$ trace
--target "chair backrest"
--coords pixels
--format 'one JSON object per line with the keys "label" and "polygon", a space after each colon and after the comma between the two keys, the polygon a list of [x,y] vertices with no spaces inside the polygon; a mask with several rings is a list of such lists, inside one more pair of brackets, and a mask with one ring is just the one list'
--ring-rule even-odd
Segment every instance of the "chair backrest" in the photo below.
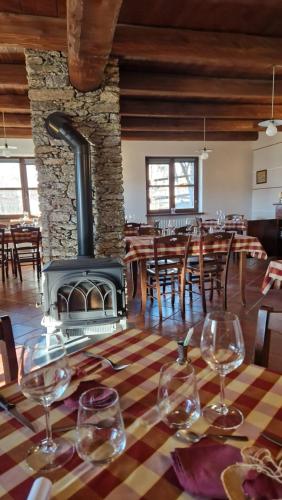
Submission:
{"label": "chair backrest", "polygon": [[18,372],[18,365],[14,340],[12,328],[11,321],[9,316],[2,316],[0,319],[0,348],[2,359],[4,371],[5,382],[9,382],[17,378]]}
{"label": "chair backrest", "polygon": [[1,255],[0,258],[2,262],[4,258],[5,248],[5,230],[4,228],[0,228],[0,253]]}
{"label": "chair backrest", "polygon": [[140,226],[139,231],[139,235],[144,235],[161,236],[162,234],[162,229],[160,228],[147,226]]}
{"label": "chair backrest", "polygon": [[196,216],[195,217],[195,222],[197,226],[201,227],[202,223],[203,222],[202,217]]}
{"label": "chair backrest", "polygon": [[[184,270],[185,270],[189,254],[191,241],[191,235],[167,235],[154,238],[153,244],[156,273],[157,275],[160,260],[163,261],[164,259],[163,253],[163,249],[169,249],[169,254],[167,258],[169,260],[172,258],[178,260],[182,265]],[[171,262],[173,263],[164,264],[168,267],[175,267],[175,262]],[[163,268],[163,262],[162,265]]]}
{"label": "chair backrest", "polygon": [[186,234],[191,234],[193,232],[193,228],[196,226],[190,225],[186,225],[181,227],[175,228],[175,235]]}
{"label": "chair backrest", "polygon": [[[269,362],[270,341],[272,332],[277,332],[282,335],[282,310],[279,311],[275,310],[271,307],[266,306],[262,306],[258,311],[257,328],[256,333],[255,350],[254,363],[261,366],[267,367]],[[279,351],[280,356],[281,355],[281,351]]]}
{"label": "chair backrest", "polygon": [[131,222],[133,223],[125,223],[124,226],[124,235],[127,236],[136,236],[139,234],[139,230],[141,223],[135,223]]}
{"label": "chair backrest", "polygon": [[208,265],[209,261],[204,258],[205,255],[212,256],[220,256],[220,262],[222,271],[224,274],[224,286],[226,287],[229,265],[232,245],[234,238],[234,232],[215,232],[210,234],[206,234],[202,233],[200,237],[199,244],[200,248],[199,257],[199,262],[200,272],[204,273],[205,263]]}
{"label": "chair backrest", "polygon": [[31,246],[35,247],[39,248],[40,238],[40,228],[38,228],[31,226],[24,226],[26,227],[11,228],[11,233],[15,249],[18,249],[18,245],[27,243],[33,245]]}
{"label": "chair backrest", "polygon": [[242,220],[244,219],[244,215],[242,214],[227,214],[226,216],[225,214],[225,219],[228,220],[234,220],[232,219]]}
{"label": "chair backrest", "polygon": [[138,229],[141,225],[141,223],[127,222],[124,224],[124,228],[127,229],[137,228]]}

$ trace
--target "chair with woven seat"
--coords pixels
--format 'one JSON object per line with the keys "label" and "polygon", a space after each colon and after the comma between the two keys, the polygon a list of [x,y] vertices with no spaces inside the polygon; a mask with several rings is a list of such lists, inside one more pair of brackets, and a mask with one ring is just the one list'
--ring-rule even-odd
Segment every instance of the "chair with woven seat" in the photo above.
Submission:
{"label": "chair with woven seat", "polygon": [[183,226],[175,228],[175,233],[176,235],[180,234],[184,235],[186,234],[188,235],[193,233],[193,229],[197,226],[189,225],[190,224]]}
{"label": "chair with woven seat", "polygon": [[25,226],[27,227],[11,228],[11,232],[14,246],[13,253],[15,276],[19,273],[20,280],[22,281],[22,271],[21,267],[24,265],[32,264],[33,268],[37,270],[37,278],[39,279],[41,272],[40,238],[41,239],[40,229],[35,227]]}
{"label": "chair with woven seat", "polygon": [[4,372],[4,377],[6,383],[16,379],[18,374],[18,365],[14,340],[12,328],[11,321],[9,316],[2,316],[0,319],[0,350]]}
{"label": "chair with woven seat", "polygon": [[[260,366],[268,367],[269,363],[270,345],[271,341],[271,337],[277,336],[277,338],[281,336],[282,341],[282,310],[276,310],[272,307],[267,306],[263,306],[258,310],[257,328],[256,333],[255,350],[254,363]],[[277,356],[280,358],[277,360],[278,370],[282,372],[282,357],[280,349],[275,349],[275,352],[273,356]]]}
{"label": "chair with woven seat", "polygon": [[220,294],[223,290],[223,309],[227,310],[227,281],[231,250],[234,237],[234,233],[221,232],[208,234],[202,234],[199,239],[199,258],[197,263],[187,261],[186,267],[185,286],[188,286],[190,302],[192,303],[193,294],[197,294],[201,297],[202,307],[205,314],[207,312],[206,301],[206,292],[209,291],[209,300],[212,301],[214,289]]}
{"label": "chair with woven seat", "polygon": [[[151,300],[157,298],[160,318],[162,321],[162,303],[161,299],[162,295],[171,294],[171,302],[174,306],[175,296],[177,292],[180,296],[180,300],[182,316],[184,316],[185,290],[181,285],[183,282],[183,274],[186,266],[190,244],[191,236],[179,235],[170,235],[154,238],[153,246],[154,252],[154,265],[151,267],[147,267],[146,294],[149,293]],[[170,258],[166,260],[163,256],[164,248],[170,248]],[[181,256],[177,255],[177,247],[179,246],[183,249]],[[168,286],[170,286],[170,292],[166,291]],[[154,291],[156,291],[156,297],[154,295]]]}
{"label": "chair with woven seat", "polygon": [[244,220],[244,218],[245,218],[243,214],[227,214],[226,216],[225,214],[225,219],[228,220]]}

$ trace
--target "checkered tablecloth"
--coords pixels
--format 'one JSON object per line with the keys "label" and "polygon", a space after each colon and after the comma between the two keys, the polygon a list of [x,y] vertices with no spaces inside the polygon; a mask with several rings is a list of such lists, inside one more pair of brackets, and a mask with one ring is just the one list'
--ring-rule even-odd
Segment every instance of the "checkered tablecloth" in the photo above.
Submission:
{"label": "checkered tablecloth", "polygon": [[[229,231],[246,231],[247,229],[247,220],[241,220],[237,221],[233,220],[228,220],[224,221],[224,230]],[[211,221],[204,221],[203,220],[202,225],[205,229],[209,229],[211,227],[215,228],[218,224],[217,220]]]}
{"label": "checkered tablecloth", "polygon": [[[81,351],[70,358],[71,364],[92,373],[95,381],[109,387],[115,387],[119,394],[126,428],[127,444],[125,452],[109,465],[100,468],[84,463],[76,454],[66,466],[49,475],[53,485],[52,493],[53,497],[61,500],[70,498],[74,499],[117,500],[141,499],[153,500],[165,497],[171,500],[189,499],[191,497],[182,491],[172,468],[170,453],[177,447],[188,446],[176,440],[173,431],[160,421],[156,406],[157,391],[160,367],[177,356],[176,342],[153,334],[149,332],[131,329],[100,342],[92,347],[92,351],[110,356],[115,361],[127,361],[131,366],[119,372],[115,372],[110,368],[99,368],[93,360],[88,358]],[[228,403],[233,403],[244,412],[245,422],[240,429],[240,434],[248,434],[251,443],[267,447],[277,453],[278,447],[259,437],[262,430],[267,430],[277,437],[282,437],[281,419],[282,377],[275,373],[253,365],[243,365],[226,377],[226,397]],[[42,407],[34,402],[23,397],[16,384],[12,384],[0,389],[2,394],[17,405],[18,410],[34,423],[39,433],[35,435],[4,412],[0,412],[0,445],[1,449],[0,466],[0,496],[7,499],[25,499],[35,477],[26,467],[25,458],[28,448],[43,438],[45,426]],[[219,382],[201,358],[199,349],[193,349],[189,354],[197,374],[198,385],[202,406],[219,398]],[[76,411],[69,409],[61,401],[52,406],[51,419],[53,425],[70,425],[76,421]],[[200,432],[207,430],[207,425],[201,417],[194,425],[193,429]],[[70,431],[68,435],[70,439],[75,439],[75,431]]]}
{"label": "checkered tablecloth", "polygon": [[[133,236],[131,237],[126,237],[125,239],[128,250],[125,257],[125,262],[131,262],[135,260],[154,259],[153,244],[153,238],[146,236],[141,237],[139,236]],[[233,252],[248,252],[254,257],[262,259],[266,259],[267,255],[258,238],[250,236],[235,235],[233,242],[232,249]],[[171,244],[170,246],[159,248],[158,252],[161,257],[170,257],[184,254],[184,245],[172,246]],[[213,244],[206,244],[204,247],[204,254],[227,251],[227,243],[218,241]],[[200,248],[199,247],[199,238],[195,238],[193,237],[191,245],[191,255],[199,255]]]}
{"label": "checkered tablecloth", "polygon": [[282,260],[278,260],[276,261],[272,261],[270,262],[265,275],[262,286],[262,293],[266,295],[275,283],[279,289],[280,288],[282,283]]}

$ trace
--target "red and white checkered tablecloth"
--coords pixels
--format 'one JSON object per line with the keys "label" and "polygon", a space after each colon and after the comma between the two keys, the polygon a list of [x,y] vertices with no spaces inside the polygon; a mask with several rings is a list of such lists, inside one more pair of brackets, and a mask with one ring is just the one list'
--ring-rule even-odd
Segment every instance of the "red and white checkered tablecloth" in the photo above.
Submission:
{"label": "red and white checkered tablecloth", "polygon": [[[247,229],[247,220],[242,219],[244,220],[237,220],[239,221],[233,220],[228,220],[224,221],[224,230],[229,231],[246,231]],[[219,224],[218,223],[215,219],[211,221],[204,221],[203,220],[202,225],[205,229],[209,229],[211,227],[215,227]]]}
{"label": "red and white checkered tablecloth", "polygon": [[276,261],[272,261],[270,262],[265,275],[262,286],[262,292],[263,294],[267,294],[274,284],[276,284],[278,288],[281,287],[282,281],[282,260],[278,260]]}
{"label": "red and white checkered tablecloth", "polygon": [[[128,250],[124,260],[126,262],[130,262],[137,260],[151,259],[154,257],[153,248],[153,237],[147,237],[133,236],[125,238]],[[236,235],[233,241],[232,250],[234,252],[248,252],[254,257],[262,259],[266,259],[267,255],[258,238],[250,236]],[[184,254],[184,247],[180,245],[176,246],[171,245],[168,247],[159,248],[159,255],[162,257],[170,257]],[[227,246],[226,242],[221,242],[219,241],[213,244],[209,244],[205,245],[204,250],[205,254],[223,251],[227,251]],[[191,245],[191,255],[199,255],[199,238],[193,238]]]}
{"label": "red and white checkered tablecloth", "polygon": [[[163,364],[176,358],[177,348],[175,341],[155,335],[150,331],[130,329],[100,342],[90,349],[94,352],[109,356],[116,361],[127,361],[131,365],[126,369],[115,373],[110,367],[102,368],[81,352],[70,358],[72,365],[83,368],[92,374],[95,381],[109,387],[115,387],[119,394],[125,423],[127,438],[126,451],[107,466],[95,467],[85,463],[75,454],[70,462],[50,475],[52,483],[52,498],[60,499],[81,499],[85,498],[114,500],[139,499],[153,500],[165,497],[171,500],[187,500],[192,497],[182,491],[173,470],[170,454],[175,448],[188,446],[175,439],[174,431],[160,421],[156,406],[157,391],[160,369]],[[253,365],[243,365],[226,377],[226,395],[227,403],[234,403],[244,413],[245,421],[238,432],[249,436],[250,442],[270,449],[276,454],[279,449],[259,436],[264,429],[270,432],[277,438],[282,438],[282,377],[278,374]],[[26,498],[35,477],[26,465],[25,458],[28,448],[44,437],[45,423],[42,406],[24,397],[15,383],[0,389],[2,394],[17,405],[18,410],[24,414],[38,429],[38,433],[34,435],[6,413],[0,411],[0,498],[19,500]],[[202,406],[219,398],[219,381],[202,360],[198,349],[193,349],[189,354],[197,374],[198,385]],[[77,415],[77,411],[65,406],[62,401],[52,405],[51,416],[52,424],[63,426],[75,424]],[[208,426],[202,418],[192,426],[195,431],[204,432]],[[67,436],[75,441],[75,431],[69,431]],[[229,443],[244,447],[246,443]]]}

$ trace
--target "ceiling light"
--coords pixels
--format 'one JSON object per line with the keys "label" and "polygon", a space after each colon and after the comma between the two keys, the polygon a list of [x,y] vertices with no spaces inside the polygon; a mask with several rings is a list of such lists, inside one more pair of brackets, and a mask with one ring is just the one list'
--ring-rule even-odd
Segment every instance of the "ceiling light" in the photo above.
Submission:
{"label": "ceiling light", "polygon": [[280,66],[275,65],[273,66],[272,87],[271,110],[271,119],[267,120],[264,121],[259,123],[259,126],[267,128],[266,129],[266,135],[270,136],[271,137],[276,135],[277,133],[277,127],[282,124],[282,120],[276,119],[273,118],[274,114],[274,107],[275,87],[275,68]]}
{"label": "ceiling light", "polygon": [[202,160],[207,160],[209,157],[209,153],[213,151],[211,149],[207,149],[206,144],[206,119],[204,116],[204,144],[203,148],[199,151],[196,152],[199,154],[199,158]]}
{"label": "ceiling light", "polygon": [[12,153],[11,150],[16,150],[17,148],[17,146],[12,146],[8,145],[6,134],[5,120],[5,116],[3,111],[2,113],[2,117],[4,141],[4,145],[0,145],[0,150],[2,150],[2,156],[6,157],[7,158],[11,157]]}

